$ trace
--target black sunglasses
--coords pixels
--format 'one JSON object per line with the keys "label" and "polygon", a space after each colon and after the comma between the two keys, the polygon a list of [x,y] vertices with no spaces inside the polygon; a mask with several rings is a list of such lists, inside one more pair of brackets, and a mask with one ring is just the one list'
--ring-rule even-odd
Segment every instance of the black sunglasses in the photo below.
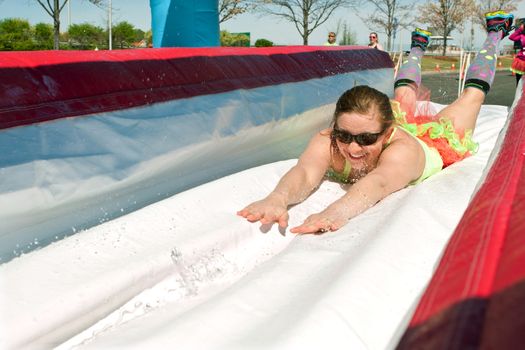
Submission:
{"label": "black sunglasses", "polygon": [[354,135],[347,131],[339,129],[335,126],[332,131],[332,137],[342,143],[347,144],[354,142],[361,146],[368,146],[373,144],[377,142],[378,138],[383,134],[384,130],[378,133],[363,133]]}

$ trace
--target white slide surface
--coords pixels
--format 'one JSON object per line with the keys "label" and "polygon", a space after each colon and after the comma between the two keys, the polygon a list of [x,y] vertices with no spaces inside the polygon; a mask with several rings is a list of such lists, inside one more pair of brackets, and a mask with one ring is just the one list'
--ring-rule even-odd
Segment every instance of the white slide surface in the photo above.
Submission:
{"label": "white slide surface", "polygon": [[[429,280],[446,244],[468,203],[484,170],[507,116],[507,107],[483,106],[474,135],[481,147],[476,155],[451,166],[417,186],[410,186],[389,196],[335,233],[297,236],[285,231],[249,223],[235,215],[236,211],[271,191],[281,176],[295,163],[294,159],[260,166],[210,182],[74,235],[0,265],[1,308],[0,319],[0,348],[69,348],[186,349],[385,349],[395,347],[420,296]],[[290,226],[298,225],[310,214],[321,210],[345,191],[336,183],[325,182],[310,198],[290,210]]]}

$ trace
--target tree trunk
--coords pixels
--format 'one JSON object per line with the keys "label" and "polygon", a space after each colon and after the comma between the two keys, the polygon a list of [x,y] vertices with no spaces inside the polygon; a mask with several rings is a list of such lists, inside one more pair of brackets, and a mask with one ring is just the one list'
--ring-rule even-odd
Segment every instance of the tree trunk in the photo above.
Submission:
{"label": "tree trunk", "polygon": [[303,31],[302,35],[303,39],[303,45],[307,46],[308,44],[308,35],[309,37],[308,30],[308,24],[309,14],[307,11],[303,10]]}
{"label": "tree trunk", "polygon": [[446,29],[444,33],[443,48],[443,56],[446,56],[447,40],[447,32]]}
{"label": "tree trunk", "polygon": [[54,7],[53,11],[54,19],[54,50],[59,50],[60,29],[60,17],[59,4],[59,0],[54,0]]}

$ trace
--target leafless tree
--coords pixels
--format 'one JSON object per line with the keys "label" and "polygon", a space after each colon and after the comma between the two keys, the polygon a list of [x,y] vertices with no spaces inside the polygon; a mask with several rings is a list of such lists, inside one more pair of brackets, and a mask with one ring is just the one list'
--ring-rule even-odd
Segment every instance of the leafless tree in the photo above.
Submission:
{"label": "leafless tree", "polygon": [[372,13],[363,19],[366,25],[373,31],[386,33],[387,41],[386,47],[388,51],[392,50],[393,37],[398,27],[406,28],[412,23],[410,13],[413,9],[414,4],[401,0],[365,0],[365,3],[370,4],[373,8]]}
{"label": "leafless tree", "polygon": [[468,14],[473,14],[475,10],[475,5],[474,0],[433,0],[428,3],[419,6],[420,15],[419,20],[421,23],[425,23],[432,27],[435,32],[434,34],[440,34],[444,37],[443,48],[443,55],[446,55],[447,41],[447,37],[453,30],[457,29],[462,30],[465,22],[471,18]]}
{"label": "leafless tree", "polygon": [[357,40],[355,32],[351,30],[351,26],[345,21],[339,19],[336,24],[336,28],[332,30],[330,30],[337,34],[335,35],[337,36],[339,45],[355,45],[357,44]]}
{"label": "leafless tree", "polygon": [[356,0],[260,0],[256,2],[258,6],[258,10],[263,13],[282,18],[294,24],[297,30],[303,39],[303,44],[308,46],[308,38],[313,31],[328,20],[334,11],[339,8],[354,5]]}
{"label": "leafless tree", "polygon": [[[54,49],[57,50],[59,49],[60,25],[60,14],[63,9],[69,0],[35,0],[53,19],[54,35]],[[104,0],[87,0],[96,5],[101,5]]]}
{"label": "leafless tree", "polygon": [[254,3],[250,0],[219,0],[219,23],[224,22],[236,16],[244,13],[254,8]]}
{"label": "leafless tree", "polygon": [[486,25],[484,14],[488,12],[494,12],[492,11],[502,10],[511,13],[516,11],[518,4],[523,0],[478,0],[476,8],[476,23],[480,25],[484,29]]}

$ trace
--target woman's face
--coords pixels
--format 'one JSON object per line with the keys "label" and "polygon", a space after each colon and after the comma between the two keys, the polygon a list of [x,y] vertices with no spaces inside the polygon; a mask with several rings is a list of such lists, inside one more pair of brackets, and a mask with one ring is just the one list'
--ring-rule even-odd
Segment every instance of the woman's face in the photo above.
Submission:
{"label": "woman's face", "polygon": [[370,43],[374,43],[377,42],[377,34],[371,34],[370,33],[369,38]]}
{"label": "woman's face", "polygon": [[[378,113],[368,114],[362,114],[354,112],[349,113],[342,113],[339,117],[334,128],[336,131],[335,135],[340,135],[340,137],[336,137],[336,142],[338,149],[342,156],[350,162],[353,170],[362,173],[367,173],[376,167],[380,155],[384,144],[392,131],[383,129],[383,124]],[[381,134],[375,136],[366,134]],[[372,144],[365,145],[375,140]]]}

